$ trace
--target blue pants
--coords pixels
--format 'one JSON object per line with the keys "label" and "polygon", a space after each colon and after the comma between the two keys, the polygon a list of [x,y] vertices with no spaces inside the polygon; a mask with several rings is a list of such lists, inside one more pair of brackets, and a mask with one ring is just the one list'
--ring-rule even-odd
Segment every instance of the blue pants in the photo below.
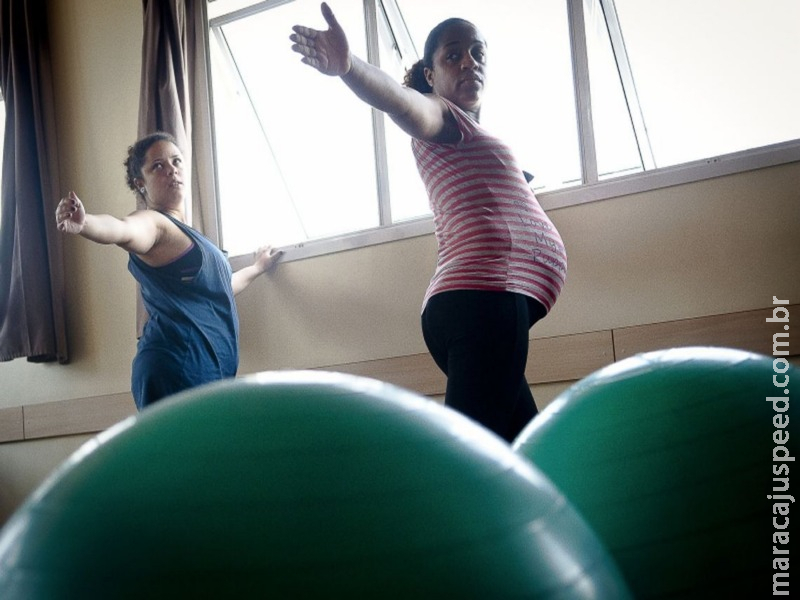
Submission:
{"label": "blue pants", "polygon": [[447,377],[445,405],[466,415],[511,443],[538,411],[525,376],[528,351],[529,328],[546,314],[545,308],[535,300],[518,293],[468,290],[458,290],[436,294],[429,299],[421,318],[423,335],[427,346],[435,362]]}
{"label": "blue pants", "polygon": [[161,399],[193,387],[201,382],[188,377],[182,368],[181,362],[172,353],[161,351],[157,349],[140,349],[135,356],[132,367],[132,393],[137,407],[139,411]]}

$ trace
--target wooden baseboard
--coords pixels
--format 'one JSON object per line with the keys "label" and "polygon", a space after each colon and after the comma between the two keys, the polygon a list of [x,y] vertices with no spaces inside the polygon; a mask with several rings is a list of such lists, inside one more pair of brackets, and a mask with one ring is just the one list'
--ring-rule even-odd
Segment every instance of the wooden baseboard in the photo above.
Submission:
{"label": "wooden baseboard", "polygon": [[[762,309],[568,335],[532,339],[526,376],[532,385],[578,380],[611,363],[647,351],[684,346],[711,346],[735,348],[771,356],[773,352],[773,335],[784,331],[778,324],[765,321],[772,316],[772,308]],[[99,432],[136,412],[130,392],[0,409],[0,442],[11,442]],[[381,359],[324,366],[315,369],[335,371],[369,377],[406,388],[426,396],[440,396],[444,394],[446,379],[427,352]],[[800,356],[800,343],[789,344],[790,357]],[[786,306],[790,313],[800,314],[800,304]]]}
{"label": "wooden baseboard", "polygon": [[0,443],[5,442],[20,441],[100,432],[123,419],[136,413],[136,409],[132,396],[129,392],[57,401],[0,409]]}
{"label": "wooden baseboard", "polygon": [[[535,384],[577,380],[613,361],[613,344],[610,330],[587,333],[535,339],[531,341],[530,352],[526,374],[529,382]],[[316,370],[327,370],[369,377],[412,390],[427,396],[436,396],[445,394],[446,378],[427,352],[411,355],[319,367]]]}
{"label": "wooden baseboard", "polygon": [[24,440],[24,424],[23,407],[0,408],[0,443],[5,442]]}
{"label": "wooden baseboard", "polygon": [[[773,333],[784,333],[783,329],[774,323],[770,323],[765,320],[773,315],[771,308],[643,325],[613,329],[615,361],[621,360],[639,353],[657,349],[691,345],[704,346],[715,346],[737,348],[771,356],[773,352]],[[800,304],[785,307],[800,318]],[[800,354],[800,341],[794,344],[793,355]]]}

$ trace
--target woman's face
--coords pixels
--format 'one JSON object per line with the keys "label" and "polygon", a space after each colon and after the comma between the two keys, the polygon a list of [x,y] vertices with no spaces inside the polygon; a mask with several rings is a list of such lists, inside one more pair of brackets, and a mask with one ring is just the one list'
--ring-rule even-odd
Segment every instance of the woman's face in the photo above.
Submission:
{"label": "woman's face", "polygon": [[154,143],[147,151],[142,169],[142,178],[137,181],[137,185],[146,189],[145,197],[149,206],[156,209],[169,209],[182,207],[185,197],[183,156],[180,150],[171,142],[163,140]]}
{"label": "woman's face", "polygon": [[426,78],[436,94],[451,101],[463,110],[477,116],[480,110],[481,100],[486,78],[486,43],[479,31],[472,25],[465,23],[458,23],[451,26],[442,34],[439,45],[433,55],[433,68],[425,70]]}

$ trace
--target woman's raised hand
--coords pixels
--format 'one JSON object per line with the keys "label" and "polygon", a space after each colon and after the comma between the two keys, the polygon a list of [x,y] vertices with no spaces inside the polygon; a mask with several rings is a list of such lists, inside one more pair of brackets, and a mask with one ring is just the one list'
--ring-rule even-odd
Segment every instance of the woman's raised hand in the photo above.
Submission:
{"label": "woman's raised hand", "polygon": [[73,234],[79,234],[83,229],[85,223],[86,215],[85,209],[81,201],[73,191],[70,191],[68,195],[60,200],[56,210],[56,220],[58,229],[63,232]]}
{"label": "woman's raised hand", "polygon": [[290,35],[290,39],[293,43],[292,50],[302,55],[302,62],[315,68],[322,73],[331,76],[341,76],[348,73],[352,65],[348,42],[345,34],[327,3],[323,2],[321,6],[321,12],[329,27],[325,32],[298,25],[293,26],[294,33]]}

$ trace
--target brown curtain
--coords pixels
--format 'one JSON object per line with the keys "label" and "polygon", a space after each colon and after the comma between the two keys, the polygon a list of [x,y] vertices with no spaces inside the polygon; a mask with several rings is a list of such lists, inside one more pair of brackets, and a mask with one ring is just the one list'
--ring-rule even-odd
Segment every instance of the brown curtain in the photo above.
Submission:
{"label": "brown curtain", "polygon": [[0,361],[24,357],[33,362],[58,361],[64,363],[68,360],[64,313],[64,282],[62,238],[55,226],[54,212],[58,199],[58,171],[54,130],[54,115],[46,0],[0,0],[0,83],[6,111],[2,172],[2,212],[0,216]]}
{"label": "brown curtain", "polygon": [[[219,244],[219,226],[217,217],[215,172],[213,166],[211,117],[207,49],[208,34],[206,0],[143,0],[144,26],[142,53],[142,68],[138,131],[140,137],[157,130],[169,132],[177,139],[191,168],[191,204],[185,208],[189,224]],[[140,301],[136,324],[140,332],[146,316]]]}

